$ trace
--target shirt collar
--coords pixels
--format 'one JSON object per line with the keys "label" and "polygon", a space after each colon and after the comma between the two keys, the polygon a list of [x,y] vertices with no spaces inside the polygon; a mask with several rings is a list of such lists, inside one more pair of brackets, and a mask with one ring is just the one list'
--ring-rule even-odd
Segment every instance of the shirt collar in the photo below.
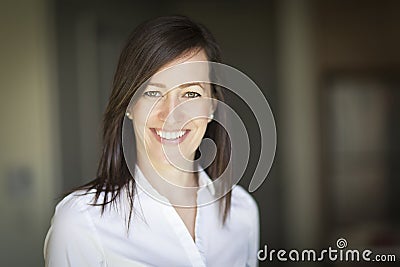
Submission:
{"label": "shirt collar", "polygon": [[200,189],[198,190],[200,190],[205,187],[209,190],[210,193],[213,197],[215,194],[215,188],[213,182],[203,168],[199,173],[199,181],[198,179]]}

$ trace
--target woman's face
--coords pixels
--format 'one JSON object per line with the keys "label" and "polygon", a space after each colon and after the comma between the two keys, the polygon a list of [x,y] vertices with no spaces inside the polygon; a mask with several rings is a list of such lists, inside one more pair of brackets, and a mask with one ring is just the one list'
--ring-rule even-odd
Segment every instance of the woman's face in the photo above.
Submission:
{"label": "woman's face", "polygon": [[[197,61],[207,61],[207,57],[204,51],[200,50],[197,54],[190,53],[186,56],[181,57],[174,60],[161,68],[157,73],[161,73],[161,75],[155,75],[150,81],[143,94],[138,97],[137,101],[131,110],[133,124],[135,131],[138,160],[145,160],[149,159],[154,167],[159,168],[164,168],[172,162],[179,165],[180,160],[192,161],[204,135],[213,110],[213,105],[211,97],[211,90],[209,84],[196,82],[190,83],[186,83],[180,86],[173,88],[169,87],[169,81],[178,75],[186,75],[181,73],[175,73],[163,75],[162,71],[175,65],[182,63]],[[199,70],[189,70],[188,76],[197,76],[199,71],[208,76],[208,69]]]}

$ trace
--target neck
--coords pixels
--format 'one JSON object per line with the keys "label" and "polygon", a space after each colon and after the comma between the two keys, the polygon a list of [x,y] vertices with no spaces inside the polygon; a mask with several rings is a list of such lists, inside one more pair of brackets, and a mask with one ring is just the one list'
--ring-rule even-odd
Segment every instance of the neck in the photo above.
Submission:
{"label": "neck", "polygon": [[185,204],[192,205],[195,200],[198,187],[199,186],[197,173],[184,170],[181,170],[170,164],[166,164],[162,165],[158,164],[152,164],[148,159],[144,160],[139,155],[137,163],[138,166],[151,185],[162,195],[168,199],[172,204],[188,206]]}

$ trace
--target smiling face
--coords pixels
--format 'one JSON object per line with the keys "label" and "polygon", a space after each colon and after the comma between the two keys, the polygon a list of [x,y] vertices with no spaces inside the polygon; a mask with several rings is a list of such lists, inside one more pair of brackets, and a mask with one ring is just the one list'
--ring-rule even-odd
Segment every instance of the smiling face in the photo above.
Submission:
{"label": "smiling face", "polygon": [[155,75],[150,81],[144,91],[138,98],[131,111],[133,124],[135,132],[138,161],[149,159],[154,167],[160,169],[171,166],[171,161],[176,165],[180,166],[180,162],[192,161],[204,135],[213,110],[213,102],[211,98],[211,91],[209,83],[197,82],[188,82],[175,87],[171,85],[177,76],[193,76],[194,81],[197,76],[208,76],[208,69],[185,69],[185,72],[173,73],[162,72],[178,64],[197,61],[207,61],[207,57],[203,50],[196,53],[192,53],[174,60],[159,70],[160,75]]}

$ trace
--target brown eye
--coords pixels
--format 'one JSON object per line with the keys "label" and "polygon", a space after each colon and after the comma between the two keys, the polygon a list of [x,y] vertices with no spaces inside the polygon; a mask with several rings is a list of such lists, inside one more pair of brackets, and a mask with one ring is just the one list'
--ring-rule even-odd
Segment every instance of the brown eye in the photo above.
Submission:
{"label": "brown eye", "polygon": [[186,92],[184,96],[188,98],[196,98],[201,96],[199,93],[195,92]]}

